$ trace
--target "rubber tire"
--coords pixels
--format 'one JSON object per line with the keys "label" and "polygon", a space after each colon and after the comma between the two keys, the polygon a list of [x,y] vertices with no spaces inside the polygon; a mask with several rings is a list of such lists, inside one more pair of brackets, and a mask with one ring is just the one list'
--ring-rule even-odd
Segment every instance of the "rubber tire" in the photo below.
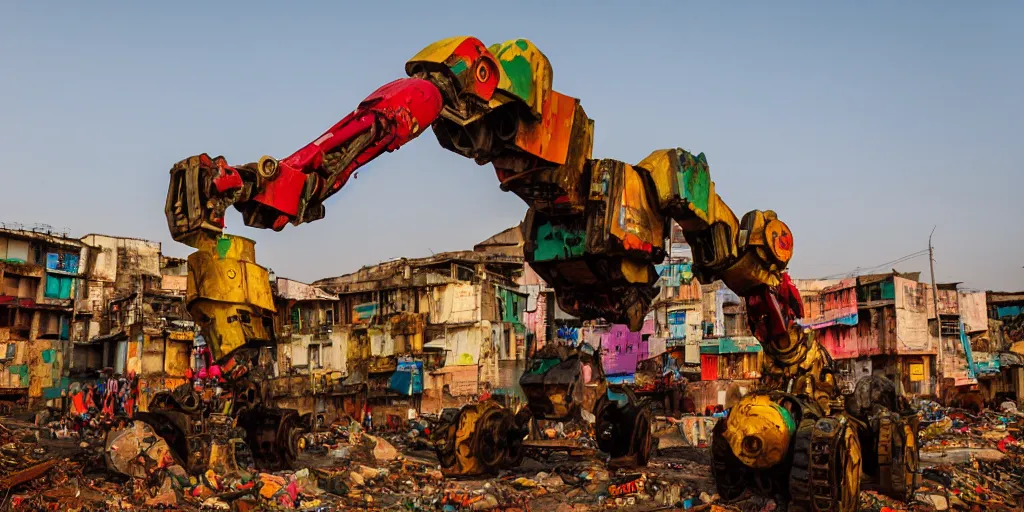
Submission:
{"label": "rubber tire", "polygon": [[460,420],[461,420],[462,411],[460,410],[454,417],[452,423],[445,427],[446,446],[450,450],[446,453],[442,453],[435,446],[435,452],[438,458],[439,462],[443,469],[448,470],[455,468],[458,463],[456,453],[456,436]]}
{"label": "rubber tire", "polygon": [[794,437],[792,459],[789,478],[789,512],[812,512],[811,495],[811,488],[809,479],[810,452],[812,435],[816,419],[805,419],[801,421]]}
{"label": "rubber tire", "polygon": [[711,470],[719,496],[726,502],[734,501],[742,497],[752,483],[749,471],[733,453],[729,445],[723,436],[725,421],[721,420],[716,423],[711,436]]}
{"label": "rubber tire", "polygon": [[651,418],[650,408],[645,407],[641,407],[636,414],[633,426],[631,444],[631,449],[636,457],[636,465],[639,467],[646,467],[650,459],[652,449]]}

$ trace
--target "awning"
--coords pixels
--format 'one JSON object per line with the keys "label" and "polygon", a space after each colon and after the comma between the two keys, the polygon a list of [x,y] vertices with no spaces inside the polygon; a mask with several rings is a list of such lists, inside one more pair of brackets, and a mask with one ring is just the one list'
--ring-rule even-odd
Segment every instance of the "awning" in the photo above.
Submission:
{"label": "awning", "polygon": [[756,353],[761,352],[762,347],[753,336],[744,336],[742,337],[725,337],[716,339],[702,340],[699,353],[709,355],[722,354]]}
{"label": "awning", "polygon": [[114,342],[126,340],[128,339],[128,335],[122,331],[117,333],[95,337],[90,340],[82,342],[77,340],[74,344],[79,346],[88,345],[94,345],[109,342]]}
{"label": "awning", "polygon": [[999,352],[998,357],[1000,368],[1013,367],[1019,367],[1024,366],[1024,359],[1018,354],[1010,352]]}
{"label": "awning", "polygon": [[436,338],[428,342],[423,345],[424,350],[446,350],[446,341],[442,338]]}

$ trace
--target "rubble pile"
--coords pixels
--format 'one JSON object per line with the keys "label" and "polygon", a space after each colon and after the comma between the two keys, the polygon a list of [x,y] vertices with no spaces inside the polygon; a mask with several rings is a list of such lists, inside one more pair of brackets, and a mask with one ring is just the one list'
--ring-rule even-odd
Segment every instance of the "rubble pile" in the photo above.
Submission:
{"label": "rubble pile", "polygon": [[[689,441],[665,443],[646,468],[612,469],[601,456],[572,456],[559,452],[531,453],[522,465],[492,477],[445,478],[429,444],[432,423],[419,417],[395,428],[371,430],[354,420],[343,420],[301,436],[298,470],[263,472],[238,466],[233,459],[212,458],[207,470],[191,475],[176,462],[168,443],[143,422],[110,422],[99,425],[74,424],[44,415],[35,424],[0,417],[0,484],[1,510],[78,512],[164,510],[245,512],[249,511],[412,510],[453,512],[478,510],[553,511],[617,510],[636,511],[670,510],[770,512],[778,506],[770,500],[751,498],[727,505],[718,500],[710,474],[707,449]],[[911,503],[901,503],[872,491],[861,492],[861,511],[983,510],[990,512],[1024,509],[1024,443],[1018,427],[1021,415],[1017,410],[985,411],[974,414],[928,402],[917,403],[923,419],[920,437],[922,464],[919,489]],[[587,446],[592,434],[584,424],[554,424],[542,427],[541,436],[548,439],[570,439]]]}
{"label": "rubble pile", "polygon": [[1019,425],[1022,415],[1010,404],[998,411],[986,409],[977,414],[955,408],[947,408],[931,401],[918,401],[916,405],[923,419],[919,438],[921,449],[922,469],[919,488],[913,503],[904,506],[868,492],[862,498],[862,510],[985,510],[989,511],[1020,510],[1024,507],[1024,443],[1017,440],[1021,438]]}
{"label": "rubble pile", "polygon": [[[233,511],[422,510],[458,511],[471,510],[594,510],[620,508],[627,510],[745,510],[719,505],[705,465],[687,460],[654,462],[642,470],[609,470],[602,459],[548,454],[543,462],[532,460],[514,470],[492,477],[469,479],[445,479],[429,452],[422,452],[430,424],[413,422],[409,431],[378,436],[368,433],[358,422],[340,423],[304,436],[300,470],[268,473],[211,462],[211,467],[200,474],[188,474],[174,459],[166,441],[155,434],[150,426],[139,421],[111,429],[102,441],[83,431],[51,436],[48,429],[60,430],[60,419],[48,425],[0,430],[0,492],[9,494],[0,509],[24,511],[66,511],[214,510]],[[574,426],[554,427],[546,434],[556,438],[581,438],[587,434]]]}

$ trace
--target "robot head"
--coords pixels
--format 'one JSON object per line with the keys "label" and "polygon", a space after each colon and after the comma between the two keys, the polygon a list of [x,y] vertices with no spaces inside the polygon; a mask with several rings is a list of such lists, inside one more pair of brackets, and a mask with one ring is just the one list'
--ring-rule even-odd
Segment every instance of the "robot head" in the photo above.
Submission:
{"label": "robot head", "polygon": [[436,84],[444,96],[446,110],[449,116],[468,122],[470,117],[475,117],[487,113],[501,78],[501,70],[495,57],[477,38],[463,36],[445,39],[429,45],[412,58],[406,65],[406,71],[409,76],[420,76],[428,79]]}
{"label": "robot head", "polygon": [[[565,163],[579,100],[552,91],[552,68],[546,56],[530,40],[518,39],[486,47],[476,37],[460,36],[433,43],[413,57],[406,65],[408,75],[429,80],[441,91],[444,98],[444,107],[439,118],[434,123],[434,130],[441,145],[447,149],[471,158],[482,164],[491,161],[499,155],[508,155],[510,150],[539,159],[538,165],[561,165]],[[582,128],[589,128],[589,121],[581,120]]]}

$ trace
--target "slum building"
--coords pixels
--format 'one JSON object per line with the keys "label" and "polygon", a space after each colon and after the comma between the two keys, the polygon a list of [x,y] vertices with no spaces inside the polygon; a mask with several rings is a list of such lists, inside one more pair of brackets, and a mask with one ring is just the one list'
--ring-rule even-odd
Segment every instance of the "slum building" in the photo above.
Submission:
{"label": "slum building", "polygon": [[[959,387],[969,388],[978,384],[977,366],[974,362],[972,347],[969,334],[976,335],[986,330],[988,326],[982,323],[970,326],[966,325],[961,316],[961,306],[959,302],[958,283],[939,283],[934,294],[930,284],[922,283],[928,326],[928,334],[931,344],[937,347],[938,369],[940,388],[937,394],[946,395]],[[983,306],[977,313],[984,315]]]}
{"label": "slum building", "polygon": [[799,285],[811,292],[804,295],[805,317],[800,323],[828,350],[837,363],[840,384],[849,387],[859,378],[878,372],[895,380],[904,392],[911,395],[936,395],[940,386],[952,388],[977,384],[976,369],[971,363],[971,345],[968,338],[982,334],[987,328],[979,318],[979,296],[975,293],[957,290],[956,284],[938,285],[939,315],[936,319],[930,285],[918,282],[919,273],[863,275],[837,281],[804,282]]}
{"label": "slum building", "polygon": [[[511,258],[523,262],[522,273],[514,279],[521,293],[526,294],[527,298],[521,321],[524,332],[523,342],[515,356],[501,361],[523,361],[527,355],[544,346],[547,341],[556,338],[559,327],[580,327],[578,320],[561,310],[557,305],[553,290],[525,261],[524,251],[525,241],[522,222],[493,236],[475,245],[473,249],[475,253]],[[500,371],[515,371],[506,365]],[[503,378],[502,382],[511,381],[511,378]],[[501,389],[510,391],[516,386]],[[567,335],[567,331],[563,329],[562,334]]]}
{"label": "slum building", "polygon": [[516,282],[523,269],[522,257],[466,251],[439,254],[428,258],[400,259],[362,268],[353,274],[316,281],[313,285],[340,298],[339,319],[347,345],[347,376],[344,386],[366,385],[367,401],[375,421],[402,421],[417,413],[438,413],[443,408],[464,403],[483,393],[515,388],[515,373],[498,371],[502,361],[517,361],[525,352],[525,330],[522,321],[527,299]]}
{"label": "slum building", "polygon": [[564,343],[577,343],[583,340],[580,335],[583,324],[579,319],[565,312],[558,306],[553,289],[525,262],[523,225],[520,223],[493,236],[475,245],[473,251],[479,254],[509,258],[523,262],[521,274],[515,278],[519,293],[525,296],[525,304],[520,304],[510,295],[507,304],[512,307],[521,309],[521,317],[516,325],[518,339],[514,347],[511,342],[505,351],[499,351],[498,369],[499,377],[492,391],[511,400],[526,400],[517,382],[525,369],[526,359],[549,342]]}
{"label": "slum building", "polygon": [[872,366],[870,357],[878,352],[866,343],[870,337],[858,338],[858,325],[860,321],[857,293],[857,278],[849,278],[841,280],[817,280],[798,284],[798,289],[804,287],[801,291],[804,308],[804,317],[799,323],[826,348],[836,363],[838,384],[851,392],[858,379],[872,374]]}
{"label": "slum building", "polygon": [[[861,361],[859,371],[883,374],[896,382],[903,392],[912,395],[929,395],[935,393],[938,370],[936,366],[937,345],[929,335],[926,308],[927,287],[918,281],[920,273],[892,274],[860,276],[856,278],[857,318],[856,331],[838,326],[824,333],[828,342],[825,347]],[[844,307],[841,301],[839,307]]]}
{"label": "slum building", "polygon": [[84,248],[82,243],[47,226],[26,227],[13,224],[1,224],[0,230],[0,354],[0,402],[28,401],[28,405],[35,406],[46,400],[60,399],[61,393],[61,378],[68,364],[69,347],[72,339],[71,326],[76,320],[81,277],[80,264]]}
{"label": "slum building", "polygon": [[[986,323],[988,328],[984,335],[970,341],[975,349],[976,362],[980,365],[979,375],[983,391],[987,397],[996,398],[1010,397],[1016,401],[1024,396],[1024,331],[1024,292],[1002,292],[990,291],[985,293]],[[990,353],[989,357],[978,356],[986,350]]]}
{"label": "slum building", "polygon": [[763,351],[759,343],[749,330],[745,302],[721,282],[717,282],[702,286],[703,338],[700,342],[701,376],[700,382],[691,382],[688,387],[688,394],[694,402],[698,412],[709,406],[722,405],[726,408],[756,385],[761,376],[763,365]]}
{"label": "slum building", "polygon": [[81,242],[88,250],[88,257],[85,261],[80,321],[75,324],[75,340],[69,373],[70,380],[82,383],[95,382],[103,370],[112,371],[115,376],[134,376],[138,378],[138,410],[145,411],[151,397],[159,391],[170,390],[186,382],[186,376],[193,365],[192,354],[196,328],[185,308],[187,265],[184,259],[163,257],[160,243],[135,238],[90,234],[82,237]]}
{"label": "slum building", "polygon": [[276,376],[271,382],[271,391],[279,406],[298,410],[301,415],[310,414],[315,416],[319,422],[328,423],[342,416],[359,418],[366,395],[366,385],[343,385],[348,375],[348,342],[351,325],[346,319],[345,307],[339,297],[316,286],[277,276],[271,284],[277,313],[274,322],[277,341],[276,354]]}
{"label": "slum building", "polygon": [[[700,346],[704,333],[703,325],[705,321],[702,309],[702,286],[694,277],[692,271],[692,253],[677,223],[672,223],[672,229],[666,245],[669,249],[665,262],[655,267],[660,275],[657,284],[660,290],[652,305],[655,323],[654,346],[649,348],[649,355],[654,358],[663,350],[667,354],[664,362],[667,370],[691,381],[700,380]],[[664,340],[665,348],[661,348],[659,340]]]}

